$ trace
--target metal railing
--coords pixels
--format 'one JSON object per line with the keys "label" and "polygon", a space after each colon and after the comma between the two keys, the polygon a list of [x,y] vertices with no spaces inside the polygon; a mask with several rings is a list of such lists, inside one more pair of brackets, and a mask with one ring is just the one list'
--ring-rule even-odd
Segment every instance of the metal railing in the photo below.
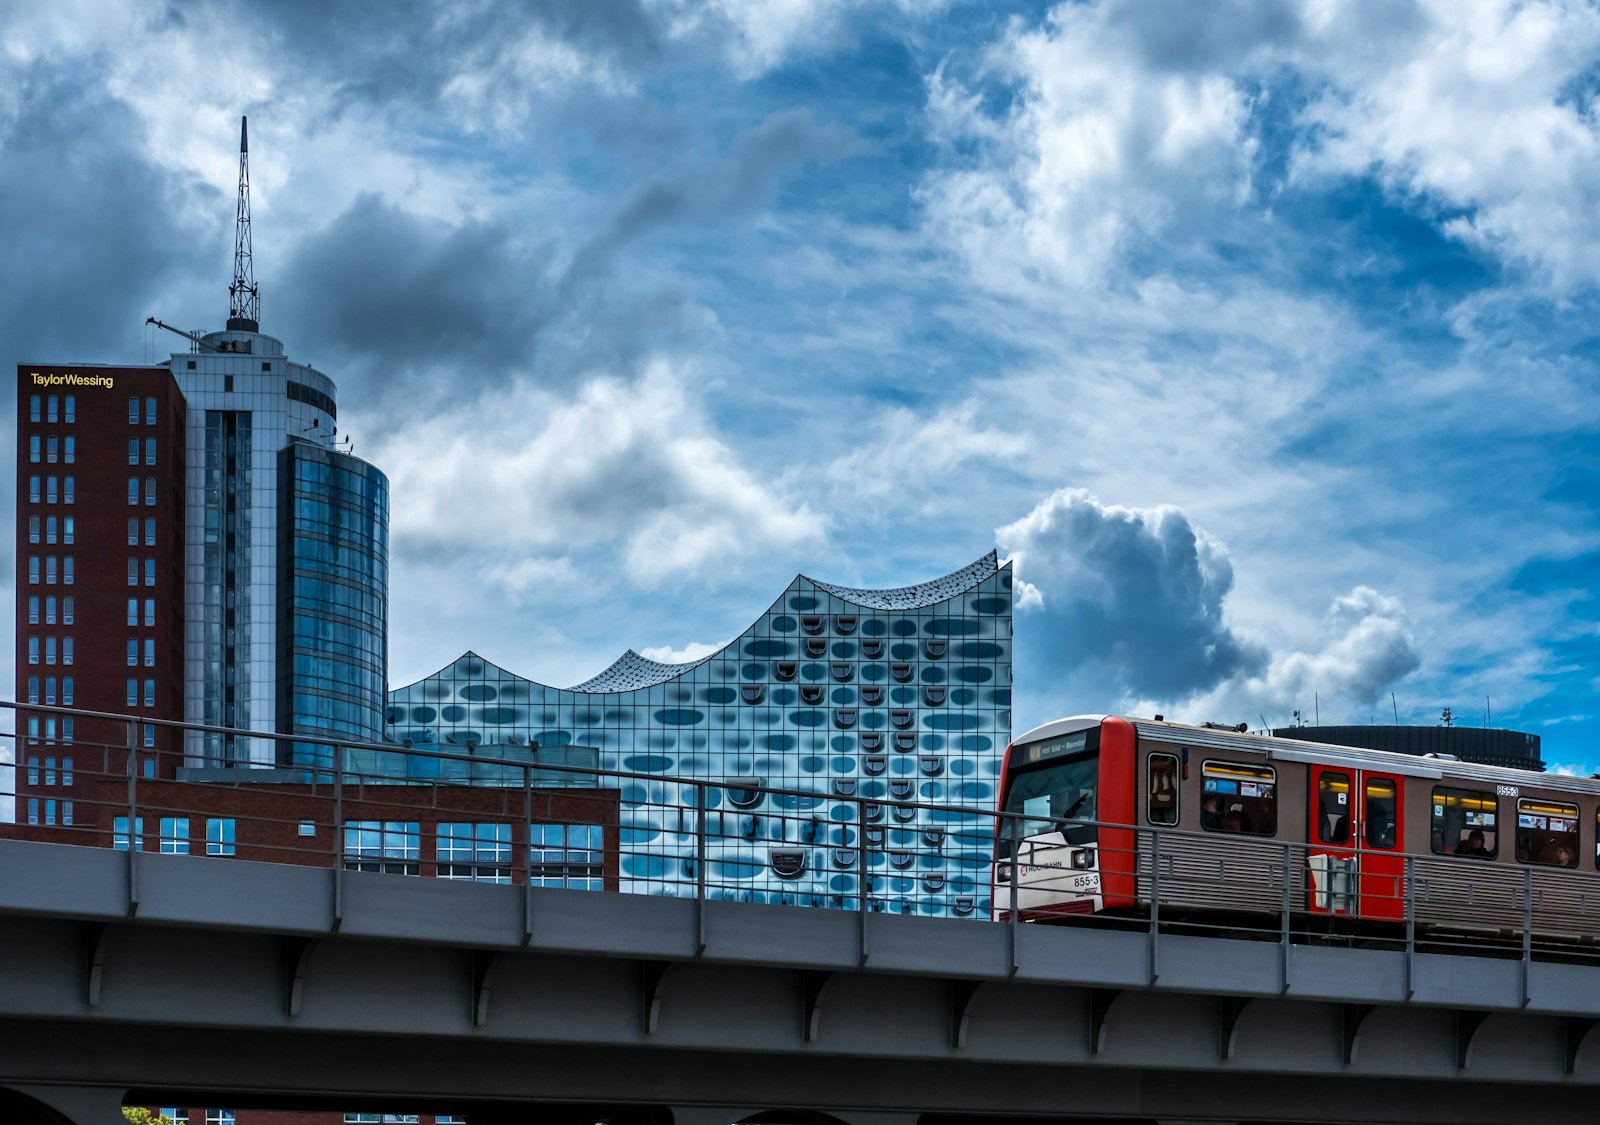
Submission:
{"label": "metal railing", "polygon": [[[1008,927],[1012,971],[1018,967],[1018,926],[1048,919],[1136,930],[1147,935],[1151,983],[1160,978],[1162,940],[1177,934],[1214,934],[1280,943],[1284,989],[1289,988],[1294,944],[1346,944],[1406,951],[1407,995],[1414,955],[1431,949],[1521,959],[1526,1003],[1529,965],[1537,958],[1595,959],[1600,953],[1600,873],[1519,863],[1283,841],[1271,838],[1001,813],[992,808],[866,792],[822,792],[727,778],[717,780],[524,761],[442,749],[335,741],[64,708],[0,702],[0,708],[122,726],[124,741],[17,739],[18,818],[12,833],[57,842],[127,851],[130,913],[137,910],[139,856],[149,852],[320,866],[335,871],[335,925],[341,917],[345,873],[369,871],[506,883],[528,887],[526,920],[531,927],[532,889],[555,887],[677,895],[697,901],[699,944],[705,948],[705,903],[726,900],[857,911],[861,963],[871,955],[869,916],[877,912],[955,913]],[[203,769],[204,781],[178,778],[197,763],[181,750],[142,746],[144,726],[327,749],[325,761]],[[494,767],[490,780],[402,777],[362,766],[373,753]],[[1082,869],[1040,868],[1036,835],[1042,821],[1072,837],[1093,829],[1093,863]]]}

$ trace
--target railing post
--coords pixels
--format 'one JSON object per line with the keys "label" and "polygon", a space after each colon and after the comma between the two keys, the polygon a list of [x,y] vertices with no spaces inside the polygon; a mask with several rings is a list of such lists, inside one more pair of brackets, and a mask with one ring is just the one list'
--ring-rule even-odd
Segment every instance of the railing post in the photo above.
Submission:
{"label": "railing post", "polygon": [[1020,967],[1019,937],[1018,932],[1019,914],[1020,843],[1017,834],[1015,817],[1007,817],[1004,830],[1009,843],[1010,868],[1008,926],[1008,975],[1016,975]]}
{"label": "railing post", "polygon": [[1152,828],[1150,832],[1152,860],[1151,869],[1151,904],[1149,938],[1149,981],[1152,985],[1156,983],[1160,974],[1159,949],[1160,893],[1160,866],[1159,829]]}
{"label": "railing post", "polygon": [[707,926],[706,911],[707,889],[707,811],[706,788],[704,782],[695,782],[696,831],[696,862],[695,866],[696,884],[696,956],[702,955],[707,947]]}
{"label": "railing post", "polygon": [[1531,868],[1524,868],[1524,919],[1522,939],[1521,984],[1520,1007],[1527,1007],[1531,1000],[1530,987],[1533,916],[1532,890],[1533,872]]}
{"label": "railing post", "polygon": [[333,747],[335,759],[333,765],[334,814],[333,818],[334,852],[332,930],[337,931],[342,927],[343,907],[343,888],[346,852],[346,835],[343,818],[342,804],[343,784],[343,763],[337,747]]}
{"label": "railing post", "polygon": [[1293,844],[1284,843],[1283,850],[1281,912],[1281,926],[1280,939],[1281,943],[1280,994],[1287,994],[1290,987],[1291,928],[1292,907]]}
{"label": "railing post", "polygon": [[869,956],[868,917],[870,912],[869,885],[869,873],[870,865],[868,860],[866,806],[863,799],[857,795],[855,799],[859,837],[858,846],[860,869],[859,917],[858,921],[859,965],[866,965]]}
{"label": "railing post", "polygon": [[524,861],[523,865],[524,883],[524,906],[521,945],[529,946],[533,932],[532,835],[531,781],[532,765],[523,765],[523,787],[524,797],[522,819]]}
{"label": "railing post", "polygon": [[127,895],[126,912],[129,917],[136,915],[139,904],[138,865],[137,855],[142,846],[143,835],[139,828],[137,781],[139,770],[136,748],[138,744],[138,723],[130,720],[127,725],[127,766],[128,788],[127,841],[128,858],[127,871]]}
{"label": "railing post", "polygon": [[1415,857],[1408,855],[1405,860],[1404,875],[1404,900],[1406,935],[1405,987],[1407,1001],[1411,1000],[1415,994],[1415,968],[1414,964],[1416,945],[1415,890]]}

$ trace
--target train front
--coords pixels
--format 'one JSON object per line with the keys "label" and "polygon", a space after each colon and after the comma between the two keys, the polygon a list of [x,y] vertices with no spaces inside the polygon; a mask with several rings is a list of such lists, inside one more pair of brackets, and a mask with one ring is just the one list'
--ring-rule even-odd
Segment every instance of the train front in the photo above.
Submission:
{"label": "train front", "polygon": [[1030,921],[1097,913],[1109,905],[1120,905],[1132,867],[1131,834],[1113,826],[1131,823],[1132,730],[1125,720],[1100,716],[1081,716],[1048,723],[1016,739],[1007,752],[1000,786],[992,908],[995,920],[1008,920],[1014,905],[1020,919]]}

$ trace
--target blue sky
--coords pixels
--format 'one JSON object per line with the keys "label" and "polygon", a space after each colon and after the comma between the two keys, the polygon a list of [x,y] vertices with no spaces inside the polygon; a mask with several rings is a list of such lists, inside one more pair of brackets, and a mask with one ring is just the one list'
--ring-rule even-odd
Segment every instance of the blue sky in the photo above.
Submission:
{"label": "blue sky", "polygon": [[14,359],[139,361],[171,349],[141,326],[146,315],[211,329],[225,318],[238,115],[249,114],[263,328],[341,384],[341,425],[393,481],[392,684],[418,679],[467,650],[558,685],[586,679],[626,648],[689,656],[736,634],[799,571],[844,584],[899,585],[947,573],[995,546],[1019,568],[1016,729],[1065,713],[1110,710],[1283,725],[1297,709],[1339,722],[1434,722],[1442,709],[1539,733],[1551,763],[1600,770],[1600,346],[1600,11],[1594,4],[1496,0],[1223,0],[1206,6],[1106,0],[1054,4],[828,0],[555,0],[543,5],[73,0],[0,14],[0,234],[16,269],[0,295],[0,338]]}

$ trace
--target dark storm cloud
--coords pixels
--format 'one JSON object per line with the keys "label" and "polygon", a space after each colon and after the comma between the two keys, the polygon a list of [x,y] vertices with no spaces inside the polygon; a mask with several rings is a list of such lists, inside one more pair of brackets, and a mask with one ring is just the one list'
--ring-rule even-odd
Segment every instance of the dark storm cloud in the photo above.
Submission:
{"label": "dark storm cloud", "polygon": [[1260,672],[1268,655],[1235,635],[1224,619],[1224,600],[1233,586],[1233,568],[1221,546],[1203,537],[1177,508],[1138,510],[1103,505],[1081,490],[1062,490],[1044,500],[1027,516],[997,532],[998,545],[1016,561],[1019,579],[1026,584],[1018,607],[1034,616],[1031,659],[1084,696],[1075,705],[1104,708],[1119,695],[1173,700],[1206,691],[1233,677]]}
{"label": "dark storm cloud", "polygon": [[445,4],[424,0],[284,0],[266,5],[239,0],[187,0],[174,6],[178,15],[220,14],[229,22],[274,41],[282,55],[339,89],[345,102],[384,103],[399,99],[430,103],[459,74],[491,72],[517,50],[525,32],[532,28],[588,54],[610,58],[636,67],[658,52],[661,30],[637,0],[544,0],[531,4],[508,0]]}
{"label": "dark storm cloud", "polygon": [[848,130],[816,124],[804,110],[775,115],[749,131],[729,153],[639,188],[598,231],[569,250],[555,236],[533,241],[519,232],[550,227],[549,216],[536,215],[452,224],[419,216],[375,195],[364,195],[324,229],[301,240],[287,263],[278,301],[282,320],[270,326],[350,388],[424,376],[437,392],[440,372],[470,376],[476,386],[532,368],[546,383],[569,383],[592,373],[632,371],[643,356],[697,332],[700,317],[688,295],[671,286],[639,283],[635,272],[618,267],[630,249],[666,227],[713,227],[750,214],[768,203],[785,176],[804,164],[852,153],[859,142]]}

